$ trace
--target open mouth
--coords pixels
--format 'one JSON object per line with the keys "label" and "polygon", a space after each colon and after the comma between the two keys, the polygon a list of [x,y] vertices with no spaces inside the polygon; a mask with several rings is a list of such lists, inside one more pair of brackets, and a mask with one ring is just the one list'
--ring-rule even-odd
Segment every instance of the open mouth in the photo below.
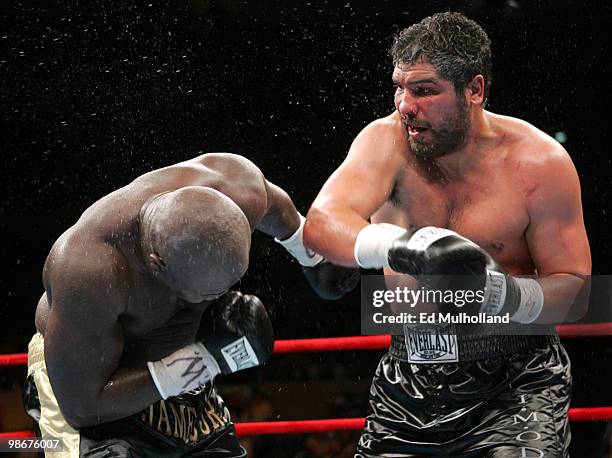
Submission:
{"label": "open mouth", "polygon": [[410,136],[415,136],[420,134],[428,130],[428,128],[426,127],[409,124],[407,124],[407,130]]}

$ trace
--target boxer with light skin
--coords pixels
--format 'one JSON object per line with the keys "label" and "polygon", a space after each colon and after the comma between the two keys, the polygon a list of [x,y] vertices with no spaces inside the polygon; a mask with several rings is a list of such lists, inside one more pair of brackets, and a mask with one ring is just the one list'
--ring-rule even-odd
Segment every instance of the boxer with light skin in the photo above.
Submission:
{"label": "boxer with light skin", "polygon": [[[591,272],[590,250],[583,219],[578,176],[570,158],[561,145],[527,122],[485,110],[491,79],[490,41],[478,24],[455,12],[431,16],[397,34],[392,49],[395,110],[389,116],[373,121],[356,137],[343,164],[327,180],[307,215],[305,243],[336,264],[384,269],[385,275],[436,275],[461,274],[478,276],[487,288],[499,288],[500,296],[480,305],[480,311],[491,314],[508,313],[513,323],[551,324],[579,319],[586,311],[586,278]],[[566,456],[569,443],[568,409],[570,389],[569,361],[563,348],[552,336],[497,336],[465,335],[458,331],[458,353],[449,355],[448,363],[410,359],[417,352],[408,334],[394,337],[390,352],[380,363],[371,391],[371,412],[358,447],[357,457],[396,457],[444,454],[455,456]],[[538,419],[529,443],[516,438],[513,422],[523,407],[523,418]],[[527,365],[542,371],[540,378],[530,379],[522,372]],[[536,274],[536,280],[519,277]],[[554,413],[547,405],[556,401]]]}
{"label": "boxer with light skin", "polygon": [[43,268],[44,293],[35,312],[37,333],[30,343],[25,398],[26,411],[37,421],[43,438],[60,438],[66,449],[62,456],[126,456],[148,450],[152,455],[175,456],[197,452],[208,457],[242,457],[246,454],[238,442],[227,410],[212,381],[217,374],[228,374],[265,363],[273,350],[272,322],[259,298],[229,290],[248,269],[252,230],[256,229],[277,239],[308,272],[310,282],[316,287],[320,279],[330,295],[343,295],[343,285],[335,286],[333,275],[357,272],[353,269],[336,268],[315,254],[307,251],[302,242],[303,219],[286,192],[265,179],[261,171],[245,157],[225,153],[211,153],[145,174],[94,203],[54,244]]}

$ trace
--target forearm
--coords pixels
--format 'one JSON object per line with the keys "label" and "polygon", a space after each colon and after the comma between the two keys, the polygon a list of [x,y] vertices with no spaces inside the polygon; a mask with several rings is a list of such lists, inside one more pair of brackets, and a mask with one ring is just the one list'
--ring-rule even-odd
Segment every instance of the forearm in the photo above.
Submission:
{"label": "forearm", "polygon": [[349,208],[329,204],[324,206],[313,206],[308,213],[304,233],[304,240],[307,247],[320,254],[335,264],[350,267],[357,267],[354,254],[355,244],[358,235],[361,229],[368,225],[368,221]]}
{"label": "forearm", "polygon": [[576,321],[583,317],[587,310],[590,290],[590,282],[588,277],[584,277],[571,274],[553,274],[539,278],[537,282],[541,285],[544,295],[544,305],[541,313],[536,322],[542,324],[555,324]]}
{"label": "forearm", "polygon": [[[83,398],[73,400],[74,406],[65,406],[58,397],[60,405],[68,423],[77,428],[92,426],[128,417],[142,411],[148,406],[160,400],[161,397],[146,366],[146,364],[138,367],[122,368],[116,371],[100,391],[90,396],[83,396]],[[69,396],[75,398],[74,391]]]}
{"label": "forearm", "polygon": [[294,204],[288,194],[283,190],[277,186],[267,182],[268,210],[260,222],[257,226],[258,230],[276,238],[280,240],[288,239],[298,228],[300,224],[299,214]]}

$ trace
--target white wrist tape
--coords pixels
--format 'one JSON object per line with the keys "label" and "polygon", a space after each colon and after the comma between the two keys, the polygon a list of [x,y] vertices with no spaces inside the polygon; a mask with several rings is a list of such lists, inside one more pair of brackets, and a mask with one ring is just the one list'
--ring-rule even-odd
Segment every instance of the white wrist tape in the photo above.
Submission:
{"label": "white wrist tape", "polygon": [[275,241],[284,247],[302,266],[311,267],[316,265],[322,261],[323,257],[305,247],[303,240],[304,225],[306,220],[305,217],[300,214],[300,224],[296,232],[287,239],[281,241],[275,237]]}
{"label": "white wrist tape", "polygon": [[539,316],[543,308],[544,302],[544,294],[541,286],[536,280],[528,278],[515,278],[520,288],[521,297],[519,306],[516,312],[510,318],[511,321],[524,324],[528,324],[534,322]]}
{"label": "white wrist tape", "polygon": [[499,315],[505,303],[507,288],[507,282],[506,275],[500,272],[487,269],[484,295],[484,299],[479,312],[491,315]]}
{"label": "white wrist tape", "polygon": [[396,239],[406,233],[406,229],[392,224],[383,223],[377,224],[370,224],[362,229],[359,233],[356,240],[354,250],[354,256],[355,260],[360,267],[368,269],[378,269],[389,266],[388,261],[388,252],[391,246]]}
{"label": "white wrist tape", "polygon": [[156,387],[163,399],[193,390],[207,383],[220,373],[219,365],[201,342],[195,342],[180,349],[168,356],[158,361],[146,363]]}

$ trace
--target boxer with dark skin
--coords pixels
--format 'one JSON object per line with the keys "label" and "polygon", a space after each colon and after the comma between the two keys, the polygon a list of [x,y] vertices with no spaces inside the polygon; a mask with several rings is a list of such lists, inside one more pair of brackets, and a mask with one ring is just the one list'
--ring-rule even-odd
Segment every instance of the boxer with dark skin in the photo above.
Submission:
{"label": "boxer with dark skin", "polygon": [[[226,294],[247,270],[252,231],[256,229],[280,240],[300,238],[292,247],[284,246],[303,264],[312,267],[318,261],[300,245],[303,219],[286,193],[268,181],[253,163],[241,156],[224,153],[211,153],[148,173],[94,203],[54,244],[44,266],[43,279],[45,290],[36,310],[36,328],[44,339],[44,359],[49,381],[63,417],[72,428],[82,429],[130,417],[168,397],[180,395],[204,385],[218,373],[230,373],[241,368],[228,368],[219,349],[230,340],[245,337],[252,348],[246,368],[263,363],[271,352],[273,341],[271,326],[262,304],[257,298],[235,292]],[[149,425],[163,431],[166,421],[170,432],[169,407],[161,401],[158,421],[149,420]],[[223,424],[224,407],[213,412],[207,407],[213,425]],[[185,364],[181,370],[175,369],[184,362],[201,361],[203,352],[208,355],[204,365]],[[237,452],[210,456],[242,456],[239,446],[233,445]],[[200,424],[200,435],[211,428],[205,422]],[[211,316],[212,302],[222,303]],[[185,427],[184,437],[193,435],[190,428]]]}
{"label": "boxer with dark skin", "polygon": [[[356,137],[343,164],[327,180],[307,215],[305,243],[336,264],[384,269],[385,275],[418,274],[424,269],[414,264],[438,265],[447,253],[425,255],[409,241],[416,229],[425,227],[444,228],[454,231],[446,234],[457,243],[457,234],[466,239],[464,247],[487,262],[495,260],[499,273],[515,285],[514,275],[537,275],[536,289],[544,300],[528,319],[517,312],[515,322],[556,323],[578,319],[584,314],[587,301],[575,301],[585,288],[585,277],[591,273],[590,249],[583,220],[579,180],[571,159],[560,144],[527,122],[487,111],[485,107],[490,81],[490,52],[488,38],[477,24],[454,12],[431,16],[398,34],[392,49],[395,110],[388,116],[371,123]],[[452,442],[462,434],[436,436],[436,428],[428,424],[398,432],[378,419],[402,420],[375,408],[360,442],[358,456],[420,456],[441,453],[463,456],[543,456],[538,454],[520,455],[520,441],[505,440],[482,439],[474,428],[470,440]],[[524,453],[549,453],[564,457],[569,439],[566,413],[559,439],[552,437]],[[408,406],[416,398],[402,399],[410,389],[395,398],[375,381],[372,392],[387,393],[370,399],[373,406],[383,405],[385,397]],[[444,412],[431,422],[455,421],[463,415]],[[383,361],[376,375],[386,374],[391,385],[394,372],[385,372],[393,363]],[[528,291],[522,289],[512,311],[522,306]],[[398,371],[406,380],[411,378],[412,370],[403,364]],[[440,364],[439,374],[448,373],[452,364]],[[462,264],[462,256],[456,256],[450,261],[454,266]],[[421,394],[425,402],[419,408],[428,410],[428,394]],[[436,372],[436,365],[413,366]],[[500,371],[509,366],[500,361]],[[464,370],[459,354],[459,371]],[[392,413],[394,404],[385,411]],[[567,387],[565,379],[559,386]]]}
{"label": "boxer with dark skin", "polygon": [[[64,415],[73,426],[81,427],[126,417],[160,399],[145,362],[158,360],[193,340],[206,305],[221,295],[240,279],[247,269],[251,230],[257,229],[282,239],[293,233],[299,225],[298,213],[286,193],[268,182],[254,165],[240,156],[225,154],[206,154],[196,159],[151,172],[98,201],[83,214],[77,223],[56,241],[46,261],[43,273],[45,292],[36,309],[36,328],[45,337],[45,352],[48,372]],[[235,225],[235,214],[227,215],[227,210],[241,210],[245,218],[235,230],[239,243],[229,255],[228,264],[234,264],[234,268],[210,270],[221,259],[192,268],[196,291],[191,291],[190,285],[175,287],[162,279],[164,259],[143,242],[142,208],[152,198],[170,192],[181,193],[184,207],[175,212],[190,218],[189,206],[203,196],[207,209],[216,204],[213,215]],[[72,382],[76,377],[81,381],[77,386]],[[137,345],[138,341],[145,341],[147,345]]]}

